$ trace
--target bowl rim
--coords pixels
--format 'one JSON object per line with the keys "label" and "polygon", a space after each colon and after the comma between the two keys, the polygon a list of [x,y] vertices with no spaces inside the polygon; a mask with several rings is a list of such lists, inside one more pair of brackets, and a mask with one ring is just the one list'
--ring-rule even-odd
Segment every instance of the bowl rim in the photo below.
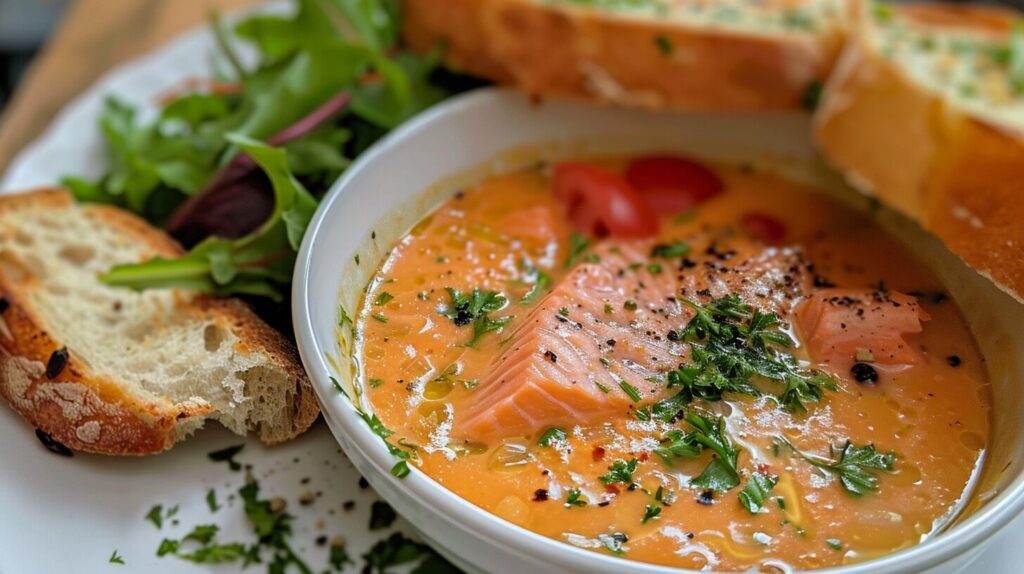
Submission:
{"label": "bowl rim", "polygon": [[[402,124],[365,151],[330,188],[321,201],[302,242],[294,270],[292,296],[293,325],[301,358],[332,432],[343,434],[351,439],[348,445],[338,441],[349,457],[366,459],[387,480],[400,481],[401,487],[411,493],[419,505],[457,529],[476,538],[484,537],[555,565],[571,560],[577,569],[601,571],[614,568],[628,572],[676,574],[696,571],[615,557],[587,550],[513,524],[473,504],[442,485],[411,464],[409,476],[399,480],[390,474],[390,469],[397,460],[358,415],[356,406],[349,397],[337,392],[331,381],[331,367],[324,358],[331,347],[322,344],[314,329],[311,290],[312,259],[317,250],[330,248],[321,239],[329,222],[335,215],[332,207],[342,195],[355,192],[350,188],[366,173],[387,164],[387,155],[411,136],[438,124],[453,121],[469,110],[489,109],[498,111],[512,99],[523,99],[524,95],[508,88],[480,88],[446,100]],[[918,544],[882,557],[855,564],[812,570],[822,574],[891,574],[920,571],[937,566],[977,548],[1024,510],[1024,473],[1021,473],[997,495],[968,518],[949,529]],[[425,181],[419,189],[424,190],[435,182]],[[338,304],[335,298],[327,306],[333,309]]]}

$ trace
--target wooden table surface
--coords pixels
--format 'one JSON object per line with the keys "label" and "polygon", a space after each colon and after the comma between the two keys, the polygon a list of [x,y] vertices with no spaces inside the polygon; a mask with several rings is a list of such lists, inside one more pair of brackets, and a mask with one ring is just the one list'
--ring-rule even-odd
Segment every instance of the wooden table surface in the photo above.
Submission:
{"label": "wooden table surface", "polygon": [[61,23],[25,75],[0,120],[0,172],[4,169],[16,153],[41,133],[59,110],[106,71],[117,65],[154,49],[188,28],[205,22],[212,10],[225,11],[258,3],[260,0],[76,0],[68,8]]}

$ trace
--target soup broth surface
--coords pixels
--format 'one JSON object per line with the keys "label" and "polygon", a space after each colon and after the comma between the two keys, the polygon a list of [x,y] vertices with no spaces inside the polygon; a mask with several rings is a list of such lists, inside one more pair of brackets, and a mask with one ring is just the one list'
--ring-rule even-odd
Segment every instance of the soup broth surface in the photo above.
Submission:
{"label": "soup broth surface", "polygon": [[[955,303],[928,269],[866,217],[795,183],[747,168],[712,166],[725,191],[679,213],[661,213],[657,238],[594,238],[575,231],[565,204],[552,193],[551,168],[547,166],[488,179],[448,200],[401,239],[378,268],[356,320],[362,381],[370,408],[393,433],[388,441],[414,453],[411,464],[463,498],[517,525],[565,543],[634,560],[695,569],[784,571],[857,563],[917,544],[953,518],[980,464],[989,436],[990,399],[984,363]],[[678,369],[701,370],[692,348],[710,349],[712,334],[688,327],[698,309],[712,309],[734,294],[742,304],[741,319],[709,315],[717,323],[750,332],[753,311],[778,317],[768,355],[790,365],[800,380],[821,375],[826,382],[796,400],[784,399],[788,383],[751,374],[747,390],[715,393],[669,374]],[[695,420],[722,425],[703,436],[724,437],[735,458],[733,465],[701,439]],[[755,336],[736,336],[724,353],[760,348]],[[603,158],[590,163],[620,174],[631,158]],[[493,297],[480,313],[463,300],[475,292]],[[898,316],[911,325],[889,333]],[[685,389],[696,395],[666,404]]]}

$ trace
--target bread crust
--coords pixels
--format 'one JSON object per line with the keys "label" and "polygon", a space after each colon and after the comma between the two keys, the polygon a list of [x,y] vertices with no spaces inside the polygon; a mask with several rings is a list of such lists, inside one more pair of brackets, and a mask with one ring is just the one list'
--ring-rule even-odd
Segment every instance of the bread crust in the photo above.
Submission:
{"label": "bread crust", "polygon": [[839,29],[813,33],[761,35],[719,28],[690,26],[685,23],[633,18],[598,10],[553,6],[526,0],[404,0],[405,39],[412,48],[425,50],[445,44],[449,63],[499,82],[514,84],[537,96],[553,95],[657,109],[720,110],[798,109],[810,86],[826,78],[843,42]]}
{"label": "bread crust", "polygon": [[[7,304],[0,316],[0,393],[27,422],[74,450],[113,455],[141,455],[157,453],[167,449],[202,425],[204,418],[216,414],[212,405],[201,401],[184,401],[177,403],[165,398],[147,401],[125,391],[117,381],[95,374],[71,351],[63,369],[52,378],[47,376],[47,365],[55,351],[62,348],[59,334],[46,332],[45,323],[21,298],[26,289],[33,288],[33,279],[16,276],[10,265],[0,261],[0,294]],[[257,318],[249,308],[239,301],[202,296],[183,295],[179,301],[179,311],[207,313],[215,323],[236,333],[252,352],[264,353],[286,369],[296,382],[291,429],[255,429],[260,439],[270,445],[290,439],[307,429],[317,417],[319,410],[311,387],[292,346],[278,333]],[[149,256],[175,257],[183,251],[172,239],[134,215],[113,207],[92,205],[82,207],[87,217],[96,217],[142,245]],[[50,189],[0,197],[0,214],[36,209],[58,212],[72,208],[75,201],[63,190]]]}
{"label": "bread crust", "polygon": [[[843,172],[853,186],[905,214],[936,235],[965,262],[1024,303],[1024,212],[1024,134],[984,121],[914,82],[896,63],[880,55],[868,41],[868,17],[863,5],[855,12],[853,32],[826,87],[814,119],[814,135],[820,149],[829,162]],[[1017,15],[1005,10],[981,7],[917,5],[894,8],[922,23],[967,26],[994,34],[1006,34]]]}

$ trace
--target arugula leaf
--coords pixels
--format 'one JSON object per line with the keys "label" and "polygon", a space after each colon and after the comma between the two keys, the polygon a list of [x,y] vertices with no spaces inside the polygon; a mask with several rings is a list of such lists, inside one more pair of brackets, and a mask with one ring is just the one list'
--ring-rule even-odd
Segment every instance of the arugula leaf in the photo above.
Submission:
{"label": "arugula leaf", "polygon": [[748,478],[746,485],[739,495],[739,501],[741,505],[753,514],[760,512],[771,491],[777,483],[778,477],[759,471],[751,474]]}
{"label": "arugula leaf", "polygon": [[158,257],[139,264],[118,265],[99,276],[107,284],[140,290],[145,288],[166,287],[190,288],[221,295],[242,293],[266,296],[276,300],[282,300],[305,228],[316,208],[316,201],[288,169],[285,152],[240,136],[229,136],[229,140],[235,142],[260,165],[271,181],[275,197],[274,211],[259,229],[244,237],[234,240],[212,237],[202,242],[186,255],[175,259]]}
{"label": "arugula leaf", "polygon": [[892,471],[896,456],[894,452],[879,453],[873,444],[858,446],[848,440],[840,447],[831,446],[831,459],[803,452],[781,435],[778,440],[787,446],[802,459],[817,467],[837,475],[842,486],[845,490],[855,496],[878,492],[878,471]]}
{"label": "arugula leaf", "polygon": [[503,308],[508,300],[500,293],[493,291],[482,291],[475,287],[470,294],[464,294],[448,286],[446,290],[450,298],[450,304],[443,314],[448,318],[452,320],[455,325],[460,327],[472,324],[473,330],[473,336],[464,346],[469,347],[474,347],[482,336],[489,332],[501,329],[513,319],[512,315],[493,319],[488,315]]}
{"label": "arugula leaf", "polygon": [[[231,69],[216,80],[195,82],[188,90],[169,99],[154,121],[142,122],[133,106],[110,97],[97,120],[107,144],[108,168],[97,180],[67,177],[63,182],[82,201],[108,203],[129,209],[155,224],[173,223],[169,230],[194,250],[180,261],[155,260],[138,266],[116,268],[104,277],[113,284],[139,289],[174,287],[195,289],[218,295],[246,295],[280,300],[288,288],[295,251],[318,197],[356,157],[396,125],[433,104],[473,85],[441,69],[439,54],[419,55],[398,48],[400,22],[397,2],[390,0],[296,0],[298,10],[286,16],[257,14],[243,20],[232,30],[226,30],[216,18],[212,24],[220,53]],[[258,201],[245,201],[270,192],[267,182],[241,154],[256,139],[281,148],[285,159],[271,170],[260,160],[260,165],[275,181],[274,201],[281,204],[279,167],[300,178],[312,193],[297,192],[295,204],[278,205],[271,217],[280,228],[256,227],[265,215],[257,210]],[[238,38],[257,49],[254,66],[243,66],[232,45]],[[216,213],[241,213],[242,217],[209,216],[205,206],[216,204]],[[217,233],[229,237],[247,236],[241,240],[217,239]],[[198,194],[197,203],[184,201]]]}
{"label": "arugula leaf", "polygon": [[637,471],[638,461],[636,458],[631,458],[629,461],[617,460],[609,467],[608,473],[597,478],[604,484],[613,484],[620,483],[629,485],[633,483],[633,473]]}

